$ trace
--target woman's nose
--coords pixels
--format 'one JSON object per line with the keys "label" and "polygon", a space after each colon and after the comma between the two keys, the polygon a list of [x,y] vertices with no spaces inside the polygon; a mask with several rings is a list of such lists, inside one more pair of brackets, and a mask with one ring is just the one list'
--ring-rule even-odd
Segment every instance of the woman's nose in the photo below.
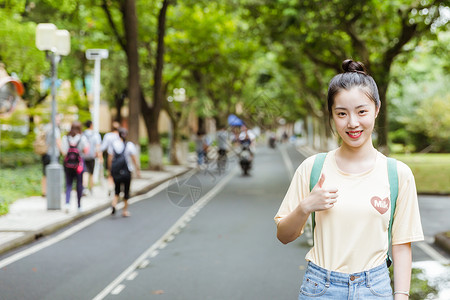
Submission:
{"label": "woman's nose", "polygon": [[359,126],[359,122],[358,117],[353,115],[349,115],[348,125],[346,125],[350,128],[355,128]]}

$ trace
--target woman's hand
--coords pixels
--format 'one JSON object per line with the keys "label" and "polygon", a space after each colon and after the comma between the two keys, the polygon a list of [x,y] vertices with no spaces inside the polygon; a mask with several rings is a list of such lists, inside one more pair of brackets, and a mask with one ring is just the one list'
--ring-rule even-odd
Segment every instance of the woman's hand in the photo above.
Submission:
{"label": "woman's hand", "polygon": [[325,176],[323,173],[316,185],[311,192],[309,196],[305,198],[302,204],[303,209],[306,214],[311,213],[315,211],[321,211],[329,209],[333,207],[337,200],[338,194],[337,195],[338,189],[336,188],[326,188],[328,189],[323,188],[323,184],[325,180]]}

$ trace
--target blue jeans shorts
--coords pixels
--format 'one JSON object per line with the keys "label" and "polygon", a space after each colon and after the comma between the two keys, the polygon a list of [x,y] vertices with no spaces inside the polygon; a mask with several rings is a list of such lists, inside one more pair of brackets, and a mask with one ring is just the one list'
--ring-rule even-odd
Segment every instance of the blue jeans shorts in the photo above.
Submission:
{"label": "blue jeans shorts", "polygon": [[393,300],[392,289],[390,283],[389,271],[385,263],[370,270],[357,273],[349,274],[331,271],[322,268],[308,261],[308,266],[301,287],[298,299],[326,299],[335,300],[345,299],[347,300],[374,299]]}

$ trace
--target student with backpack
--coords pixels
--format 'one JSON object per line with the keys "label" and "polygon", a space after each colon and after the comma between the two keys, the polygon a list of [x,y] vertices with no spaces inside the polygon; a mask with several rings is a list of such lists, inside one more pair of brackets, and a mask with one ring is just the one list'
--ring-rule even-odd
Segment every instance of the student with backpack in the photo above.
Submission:
{"label": "student with backpack", "polygon": [[128,201],[132,176],[131,175],[134,171],[139,178],[140,176],[140,171],[137,159],[137,151],[136,147],[133,143],[126,140],[128,132],[125,128],[119,128],[119,135],[120,139],[112,142],[108,149],[108,164],[110,172],[114,182],[115,190],[115,194],[111,205],[112,211],[112,215],[114,215],[116,211],[116,206],[119,200],[119,195],[123,187],[124,197],[123,195],[124,204],[122,215],[124,217],[129,217],[130,215],[128,208]]}
{"label": "student with backpack", "polygon": [[77,202],[78,211],[81,211],[81,199],[83,192],[83,180],[84,162],[82,156],[89,152],[89,143],[87,139],[82,133],[82,124],[78,121],[74,121],[69,132],[62,140],[62,150],[64,157],[63,163],[66,180],[66,199],[65,210],[67,214],[70,209],[70,196],[72,189],[73,181],[76,180]]}
{"label": "student with backpack", "polygon": [[[325,154],[315,155],[306,159],[297,169],[282,203],[275,217],[278,239],[285,244],[294,241],[303,233],[309,215],[313,216],[313,246],[306,256],[308,264],[301,287],[298,299],[408,299],[410,287],[411,271],[411,242],[424,240],[421,224],[416,189],[413,175],[409,167],[402,162],[389,159],[375,149],[372,143],[372,134],[381,103],[375,81],[366,71],[362,63],[346,59],[342,65],[344,72],[335,76],[329,83],[328,94],[328,106],[330,125],[332,120],[341,139],[340,147]],[[390,263],[388,251],[391,242],[394,277],[394,290],[391,289],[388,267]]]}
{"label": "student with backpack", "polygon": [[95,166],[96,158],[102,158],[100,150],[101,141],[101,137],[98,132],[94,132],[93,128],[93,124],[91,120],[85,121],[85,126],[87,129],[82,134],[87,138],[89,145],[89,152],[83,156],[84,161],[85,165],[85,169],[88,174],[88,182],[87,187],[92,195],[92,189],[94,185],[93,175]]}

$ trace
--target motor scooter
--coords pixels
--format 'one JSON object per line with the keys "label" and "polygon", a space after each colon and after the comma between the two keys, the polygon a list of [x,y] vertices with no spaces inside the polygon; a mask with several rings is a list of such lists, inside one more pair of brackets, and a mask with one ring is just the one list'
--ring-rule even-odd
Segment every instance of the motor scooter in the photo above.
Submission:
{"label": "motor scooter", "polygon": [[276,137],[273,135],[271,135],[268,140],[268,144],[270,148],[274,149],[276,146]]}
{"label": "motor scooter", "polygon": [[250,141],[243,140],[245,141],[241,141],[241,150],[238,156],[239,156],[239,161],[242,171],[245,176],[249,175],[249,171],[252,167],[253,155],[250,149]]}

